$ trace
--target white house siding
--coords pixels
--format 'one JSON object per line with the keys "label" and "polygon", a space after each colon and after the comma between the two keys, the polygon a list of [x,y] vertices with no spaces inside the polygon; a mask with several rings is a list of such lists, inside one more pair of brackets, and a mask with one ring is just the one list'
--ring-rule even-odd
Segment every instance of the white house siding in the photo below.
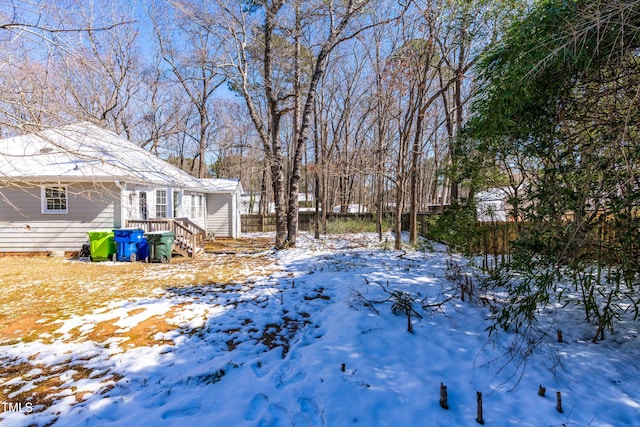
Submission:
{"label": "white house siding", "polygon": [[230,225],[232,206],[231,207],[232,198],[232,194],[216,194],[213,198],[211,194],[207,198],[207,212],[206,227],[207,231],[213,232],[218,237],[234,237]]}
{"label": "white house siding", "polygon": [[113,183],[103,185],[101,184],[67,184],[68,204],[68,214],[41,214],[41,186],[20,187],[0,187],[0,253],[56,251],[78,251],[87,238],[87,231],[97,229],[110,229],[120,227],[120,190]]}

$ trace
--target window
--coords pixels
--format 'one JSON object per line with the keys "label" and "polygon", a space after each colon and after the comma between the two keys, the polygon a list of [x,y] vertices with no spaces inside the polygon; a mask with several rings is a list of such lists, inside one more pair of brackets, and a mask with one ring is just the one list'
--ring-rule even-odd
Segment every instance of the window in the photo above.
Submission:
{"label": "window", "polygon": [[156,190],[156,218],[167,218],[167,190]]}
{"label": "window", "polygon": [[198,214],[197,214],[196,195],[191,194],[191,218],[189,218],[193,220],[196,219]]}
{"label": "window", "polygon": [[205,210],[204,209],[204,199],[203,195],[199,195],[199,214],[198,218],[201,219],[204,215]]}
{"label": "window", "polygon": [[64,186],[54,186],[50,187],[42,187],[42,213],[47,214],[68,214],[68,209],[67,188]]}

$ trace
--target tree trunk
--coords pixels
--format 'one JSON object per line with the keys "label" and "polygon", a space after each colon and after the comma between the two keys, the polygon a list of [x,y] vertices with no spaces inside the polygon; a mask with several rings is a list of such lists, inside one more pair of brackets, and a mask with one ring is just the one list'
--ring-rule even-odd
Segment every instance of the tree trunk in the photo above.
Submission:
{"label": "tree trunk", "polygon": [[282,249],[286,247],[287,224],[287,218],[285,192],[284,163],[279,133],[279,129],[281,114],[278,108],[278,102],[274,90],[272,62],[273,58],[272,38],[275,26],[274,19],[276,14],[282,6],[283,0],[275,2],[265,10],[264,42],[264,67],[265,93],[268,104],[268,112],[270,129],[271,155],[271,173],[274,196],[275,210],[276,234],[274,245],[276,249]]}
{"label": "tree trunk", "polygon": [[[287,242],[289,246],[295,246],[298,228],[299,189],[300,171],[302,159],[302,153],[296,146],[296,150],[293,156],[294,160],[292,167],[289,183],[289,193],[287,223]],[[300,50],[301,19],[299,2],[296,2],[295,11],[294,46],[294,99],[293,122],[293,141],[298,142],[301,130],[299,125],[300,119],[300,111],[301,89],[300,81],[301,77]],[[299,155],[300,157],[299,161],[296,161]]]}
{"label": "tree trunk", "polygon": [[[360,4],[351,4],[349,1],[349,7],[345,14],[337,25],[331,28],[330,33],[315,58],[315,64],[306,95],[306,98],[300,120],[300,125],[295,144],[295,153],[292,163],[291,175],[289,185],[289,195],[290,205],[288,231],[288,245],[295,246],[298,228],[298,205],[297,201],[299,192],[299,183],[301,172],[302,153],[306,146],[307,137],[309,128],[312,109],[315,99],[317,87],[324,72],[326,67],[326,61],[329,55],[336,46],[344,40],[339,38],[354,15],[360,11],[366,5],[366,1]],[[295,203],[290,202],[295,199]]]}
{"label": "tree trunk", "polygon": [[319,138],[320,138],[318,126],[318,122],[317,103],[314,103],[314,156],[315,160],[314,175],[314,192],[315,206],[314,229],[314,238],[319,240],[320,236],[320,204],[319,204],[321,196],[320,189],[319,167],[320,163],[319,157],[320,153],[319,146]]}

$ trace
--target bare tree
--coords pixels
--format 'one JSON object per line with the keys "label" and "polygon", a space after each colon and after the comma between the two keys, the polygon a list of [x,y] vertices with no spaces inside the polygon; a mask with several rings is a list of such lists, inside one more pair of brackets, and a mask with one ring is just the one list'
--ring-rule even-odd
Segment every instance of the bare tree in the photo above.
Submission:
{"label": "bare tree", "polygon": [[[223,12],[222,21],[210,24],[219,26],[226,38],[227,59],[226,66],[227,77],[234,90],[238,92],[243,98],[252,121],[260,138],[270,172],[275,203],[276,227],[275,247],[279,249],[284,247],[286,242],[286,214],[284,176],[284,160],[279,132],[281,116],[285,113],[280,106],[279,93],[275,86],[273,61],[274,49],[273,43],[276,30],[276,17],[284,4],[283,0],[260,2],[264,10],[262,29],[259,35],[253,32],[258,23],[254,19],[253,8],[242,4],[229,4],[219,1],[218,5]],[[256,42],[257,37],[260,41],[262,70],[253,62],[254,58],[250,49]],[[254,90],[255,78],[264,90],[259,94]]]}
{"label": "bare tree", "polygon": [[162,58],[156,57],[142,75],[142,87],[139,93],[141,114],[140,122],[140,130],[135,139],[140,146],[158,155],[161,149],[166,147],[168,142],[175,139],[180,134],[188,133],[187,124],[190,120],[192,109],[184,91],[181,87],[178,87],[165,77],[161,64]]}
{"label": "bare tree", "polygon": [[213,29],[209,25],[211,11],[203,10],[203,5],[199,3],[197,5],[188,0],[177,0],[167,3],[166,7],[157,6],[150,12],[161,55],[197,113],[198,118],[194,132],[186,134],[197,142],[198,151],[194,157],[197,161],[192,164],[192,174],[201,178],[207,176],[206,153],[211,137],[210,131],[211,119],[211,105],[214,93],[227,80],[219,68],[219,57],[220,41]]}
{"label": "bare tree", "polygon": [[[449,186],[449,200],[456,203],[461,197],[460,190],[460,162],[465,163],[458,137],[466,119],[466,112],[473,87],[473,83],[469,75],[474,65],[478,60],[482,51],[495,42],[502,27],[510,21],[509,17],[516,14],[527,5],[511,0],[490,1],[486,0],[454,1],[431,0],[442,12],[448,15],[447,25],[438,25],[437,30],[437,41],[444,66],[440,68],[441,93],[445,112],[445,121],[448,138]],[[468,192],[469,199],[473,199],[474,188],[470,188]]]}
{"label": "bare tree", "polygon": [[6,124],[5,129],[13,127],[15,133],[37,130],[43,127],[79,120],[102,121],[118,132],[128,129],[134,114],[128,104],[136,90],[137,57],[135,48],[136,34],[130,8],[115,8],[72,1],[68,8],[59,3],[43,4],[23,2],[12,3],[4,12],[0,26],[0,41],[3,45],[6,65],[3,69],[2,82],[5,88],[13,88],[3,92],[1,113]]}
{"label": "bare tree", "polygon": [[[370,22],[355,23],[369,5],[369,1],[317,2],[294,3],[292,9],[281,0],[251,2],[254,7],[261,7],[260,35],[255,34],[250,26],[253,8],[239,6],[235,9],[222,2],[218,2],[227,17],[224,28],[234,46],[230,62],[235,75],[235,87],[244,97],[250,114],[259,133],[270,165],[276,212],[276,248],[295,245],[298,227],[298,198],[303,156],[305,152],[317,89],[327,66],[328,57],[337,46],[372,27]],[[300,65],[294,65],[294,84],[288,86],[278,79],[274,67],[275,43],[285,43],[294,47],[294,64],[301,64],[298,55],[304,50],[299,48],[301,41],[308,43],[306,50],[313,53],[307,85],[298,84],[301,69]],[[299,122],[297,116],[293,123],[295,139],[293,143],[289,181],[285,188],[284,172],[285,162],[280,132],[281,117],[288,112],[297,110],[296,105],[301,105]],[[254,74],[258,70],[251,62],[250,47],[260,40],[260,59],[262,66],[258,75]],[[259,99],[251,88],[256,82],[264,89]],[[256,99],[264,105],[264,115],[259,111]],[[304,16],[313,16],[313,20],[304,21]],[[300,99],[302,103],[296,104],[295,99]],[[287,22],[294,22],[288,27]]]}

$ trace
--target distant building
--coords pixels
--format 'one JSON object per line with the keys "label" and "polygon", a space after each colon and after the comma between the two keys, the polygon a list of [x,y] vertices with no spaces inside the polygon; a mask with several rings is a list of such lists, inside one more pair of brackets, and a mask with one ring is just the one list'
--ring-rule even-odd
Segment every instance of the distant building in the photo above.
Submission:
{"label": "distant building", "polygon": [[[241,214],[257,214],[259,213],[258,209],[260,205],[261,196],[260,192],[251,193],[245,192],[241,197]],[[298,196],[299,211],[314,209],[313,204],[315,199],[313,193],[300,193]],[[275,213],[275,205],[273,202],[269,202],[267,206],[267,210],[269,214]],[[304,207],[306,203],[307,207]]]}
{"label": "distant building", "polygon": [[483,222],[503,222],[508,221],[509,216],[507,199],[510,197],[508,191],[504,188],[492,188],[478,193],[475,198],[476,202],[477,220]]}
{"label": "distant building", "polygon": [[332,211],[335,213],[368,213],[369,211],[367,207],[363,205],[352,203],[354,204],[348,204],[346,207],[346,212],[342,211],[342,205],[334,206]]}

